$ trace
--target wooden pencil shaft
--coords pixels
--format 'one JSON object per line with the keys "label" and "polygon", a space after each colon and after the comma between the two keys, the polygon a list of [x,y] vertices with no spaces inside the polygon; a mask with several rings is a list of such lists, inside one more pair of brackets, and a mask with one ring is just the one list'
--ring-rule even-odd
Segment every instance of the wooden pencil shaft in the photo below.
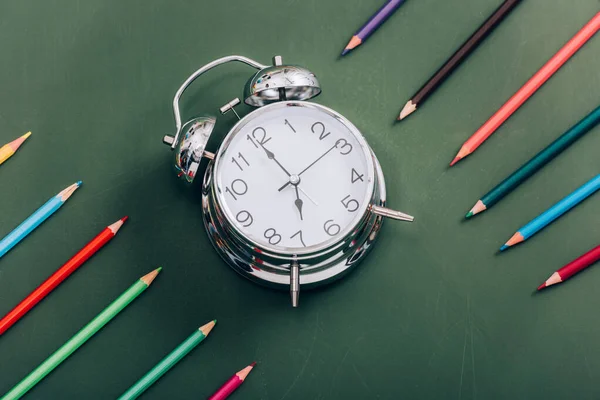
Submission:
{"label": "wooden pencil shaft", "polygon": [[372,15],[366,23],[356,32],[355,36],[359,37],[363,41],[369,37],[406,1],[404,0],[388,0],[376,13]]}
{"label": "wooden pencil shaft", "polygon": [[550,208],[523,227],[519,231],[524,238],[527,239],[548,225],[591,195],[600,189],[600,174],[599,174],[567,196],[555,204]]}
{"label": "wooden pencil shaft", "polygon": [[234,375],[226,382],[212,395],[207,400],[223,400],[230,396],[243,382],[237,375]]}
{"label": "wooden pencil shaft", "polygon": [[7,330],[30,310],[42,300],[59,285],[101,248],[107,243],[114,238],[115,234],[110,228],[105,228],[102,232],[95,237],[62,266],[57,270],[48,278],[0,320],[0,335],[4,334]]}
{"label": "wooden pencil shaft", "polygon": [[175,365],[201,342],[206,338],[203,332],[199,330],[197,330],[155,366],[121,396],[120,396],[118,400],[127,400],[136,399]]}
{"label": "wooden pencil shaft", "polygon": [[488,208],[495,204],[557,156],[559,154],[600,123],[600,107],[598,107],[575,125],[532,158],[489,192],[480,199],[485,205]]}
{"label": "wooden pencil shaft", "polygon": [[503,20],[522,0],[505,0],[494,12],[458,49],[417,92],[411,99],[417,106],[428,98],[452,73],[489,35]]}
{"label": "wooden pencil shaft", "polygon": [[27,235],[41,224],[64,204],[58,197],[54,196],[38,209],[18,226],[0,241],[0,257],[4,256],[9,251]]}
{"label": "wooden pencil shaft", "polygon": [[11,390],[0,399],[3,400],[13,400],[21,397],[65,360],[121,311],[132,301],[148,288],[148,284],[138,279],[136,282],[74,336],[33,371]]}
{"label": "wooden pencil shaft", "polygon": [[563,281],[569,278],[600,260],[600,245],[599,245],[561,268],[557,271]]}
{"label": "wooden pencil shaft", "polygon": [[539,70],[491,117],[464,143],[463,147],[470,153],[474,151],[485,141],[508,119],[543,85],[590,39],[595,35],[600,28],[600,12],[599,12],[582,28]]}

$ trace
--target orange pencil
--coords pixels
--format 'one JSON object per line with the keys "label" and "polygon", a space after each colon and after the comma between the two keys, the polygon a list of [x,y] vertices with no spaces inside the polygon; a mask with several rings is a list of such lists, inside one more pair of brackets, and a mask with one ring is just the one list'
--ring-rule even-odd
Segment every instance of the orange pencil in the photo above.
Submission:
{"label": "orange pencil", "polygon": [[522,87],[483,125],[465,142],[456,156],[450,164],[452,166],[459,161],[472,153],[490,136],[523,104],[594,35],[600,28],[600,11],[570,40]]}

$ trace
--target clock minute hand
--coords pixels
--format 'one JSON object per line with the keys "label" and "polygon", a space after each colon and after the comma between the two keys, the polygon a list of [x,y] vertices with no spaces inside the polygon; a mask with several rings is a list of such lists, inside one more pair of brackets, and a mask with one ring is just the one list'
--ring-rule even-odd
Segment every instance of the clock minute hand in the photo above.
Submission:
{"label": "clock minute hand", "polygon": [[261,143],[261,146],[265,152],[268,158],[272,160],[285,172],[287,176],[291,176],[291,175],[286,169],[276,158],[273,152],[272,152],[265,147]]}
{"label": "clock minute hand", "polygon": [[[318,158],[314,161],[298,174],[298,176],[302,175],[305,172],[319,161],[324,157],[330,152],[337,147],[337,141],[336,144],[329,149]],[[278,191],[281,191],[287,187],[290,183],[291,182],[288,182],[278,189]]]}

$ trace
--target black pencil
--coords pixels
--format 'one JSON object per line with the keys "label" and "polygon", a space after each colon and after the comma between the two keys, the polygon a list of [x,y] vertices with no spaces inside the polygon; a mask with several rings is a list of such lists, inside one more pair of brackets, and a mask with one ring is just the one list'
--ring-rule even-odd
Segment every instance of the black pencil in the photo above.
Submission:
{"label": "black pencil", "polygon": [[478,46],[522,0],[505,0],[501,6],[497,8],[494,12],[463,44],[446,62],[418,91],[405,105],[398,116],[397,120],[402,120],[415,111],[455,70]]}

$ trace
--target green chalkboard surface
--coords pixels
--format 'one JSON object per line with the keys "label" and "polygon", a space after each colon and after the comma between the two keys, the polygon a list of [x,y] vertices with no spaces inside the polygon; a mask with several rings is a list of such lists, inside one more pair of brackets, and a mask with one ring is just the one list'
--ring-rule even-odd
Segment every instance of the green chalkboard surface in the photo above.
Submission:
{"label": "green chalkboard surface", "polygon": [[[49,1],[20,0],[0,3],[0,144],[4,144],[30,130],[34,133],[13,158],[0,166],[0,237],[7,233],[51,196],[80,178],[84,183],[64,207],[0,260],[0,315],[7,312],[105,226],[128,214],[130,219],[114,240],[0,338],[0,394],[5,393],[142,275],[161,265],[164,270],[148,290],[28,394],[31,399],[115,399],[196,328],[215,318],[219,322],[208,338],[143,395],[148,399],[205,399],[230,376],[254,360],[259,364],[231,399],[600,399],[600,324],[598,314],[600,267],[592,268],[558,287],[534,295],[535,288],[558,268],[598,244],[600,236],[600,195],[593,196],[523,245],[498,255],[498,248],[525,223],[599,172],[600,128],[595,129],[494,208],[466,222],[464,216],[478,198],[600,103],[600,36],[595,37],[475,153],[451,169],[447,166],[463,142],[600,9],[598,0],[557,1],[525,0],[419,111],[401,123],[393,123],[404,103],[501,2],[497,0],[409,0],[362,46],[342,59],[338,56],[352,34],[381,4],[382,0],[124,1],[111,0]],[[203,230],[200,187],[185,188],[173,175],[171,153],[160,139],[174,130],[171,102],[176,89],[191,72],[213,59],[230,54],[244,55],[266,63],[277,53],[288,63],[303,65],[318,75],[324,92],[314,101],[337,110],[361,129],[379,159],[387,179],[389,206],[416,216],[414,224],[386,222],[374,251],[355,271],[336,284],[302,295],[299,309],[291,309],[288,293],[265,289],[241,278],[217,256]],[[183,98],[184,119],[201,114],[218,114],[218,108],[241,93],[251,70],[234,64],[211,73]],[[214,150],[236,118],[231,113],[220,117],[209,150]]]}

